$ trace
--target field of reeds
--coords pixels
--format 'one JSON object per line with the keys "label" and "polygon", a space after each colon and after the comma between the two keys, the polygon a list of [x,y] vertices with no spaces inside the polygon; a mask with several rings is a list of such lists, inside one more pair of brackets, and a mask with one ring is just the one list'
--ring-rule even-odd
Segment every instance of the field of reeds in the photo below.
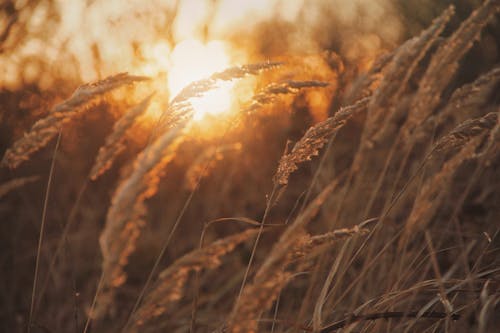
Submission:
{"label": "field of reeds", "polygon": [[[8,84],[6,69],[0,92],[0,287],[0,332],[10,332],[499,332],[500,316],[500,0],[487,0],[470,4],[466,1],[447,6],[440,2],[424,22],[409,21],[397,44],[387,41],[365,57],[355,57],[333,43],[315,52],[294,53],[290,46],[278,53],[279,36],[252,48],[261,50],[242,63],[232,64],[188,83],[175,93],[166,91],[164,77],[129,67],[104,75],[95,63],[97,76],[90,81],[40,64],[41,70]],[[1,52],[4,68],[20,46],[10,39],[30,32],[17,27],[34,4],[6,3],[2,8]],[[250,82],[251,93],[227,114],[200,114],[200,103],[211,107],[206,97],[228,84],[237,92],[239,82]],[[412,9],[400,5],[401,15],[412,16]],[[94,59],[105,62],[105,53],[93,51]],[[270,22],[266,29],[283,28],[285,23]],[[56,72],[42,84],[43,72]],[[31,68],[20,63],[19,71]]]}

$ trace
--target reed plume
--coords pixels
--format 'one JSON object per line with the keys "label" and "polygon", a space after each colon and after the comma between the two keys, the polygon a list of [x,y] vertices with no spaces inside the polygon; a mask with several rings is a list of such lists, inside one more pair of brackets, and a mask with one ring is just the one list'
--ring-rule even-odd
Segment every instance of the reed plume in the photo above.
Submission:
{"label": "reed plume", "polygon": [[103,318],[109,310],[113,303],[116,288],[123,284],[127,278],[123,268],[127,263],[130,255],[134,250],[137,239],[145,222],[146,209],[144,201],[156,194],[160,178],[165,167],[175,156],[177,149],[185,140],[184,132],[188,127],[193,116],[192,108],[189,102],[191,98],[199,97],[207,91],[214,88],[218,80],[230,80],[256,74],[263,70],[274,68],[281,63],[267,62],[265,63],[233,67],[221,72],[215,73],[207,79],[196,81],[188,85],[172,100],[167,108],[168,123],[160,123],[152,137],[152,141],[137,157],[130,175],[119,184],[114,194],[107,214],[105,226],[99,239],[103,259],[102,268],[103,279],[101,292],[97,304],[96,317]]}
{"label": "reed plume", "polygon": [[37,181],[40,178],[37,176],[29,176],[31,177],[26,177],[16,178],[0,184],[0,199],[2,198],[14,190],[15,190],[27,184]]}
{"label": "reed plume", "polygon": [[289,177],[292,173],[298,169],[297,165],[309,160],[314,156],[318,155],[319,151],[330,138],[333,135],[344,126],[344,125],[352,116],[365,110],[370,98],[365,98],[352,105],[342,108],[333,116],[309,128],[302,138],[295,144],[290,153],[286,153],[281,158],[275,175],[273,180],[276,184],[283,185],[287,185]]}
{"label": "reed plume", "polygon": [[[353,203],[342,209],[341,219],[364,219],[371,213],[377,214],[388,201],[382,193],[393,191],[405,169],[408,157],[415,143],[423,137],[428,139],[436,124],[430,121],[428,127],[419,125],[431,116],[441,100],[442,93],[454,76],[459,62],[470,48],[482,29],[492,16],[490,12],[497,6],[488,1],[477,10],[448,38],[439,42],[437,49],[430,57],[430,62],[419,81],[417,91],[412,93],[409,86],[410,80],[416,77],[421,67],[422,60],[434,44],[438,43],[439,36],[454,13],[454,7],[450,6],[418,37],[408,41],[395,51],[394,57],[384,72],[380,85],[373,95],[373,101],[369,106],[360,145],[351,168],[353,179],[345,200]],[[386,178],[386,174],[390,168],[400,168],[397,174],[396,181]],[[418,134],[426,127],[425,135]],[[365,202],[370,203],[365,207]]]}
{"label": "reed plume", "polygon": [[120,153],[124,151],[126,147],[124,143],[126,133],[132,126],[138,117],[140,117],[148,108],[152,95],[147,97],[137,105],[131,108],[114,124],[112,133],[106,138],[106,142],[99,150],[94,164],[90,173],[90,177],[93,181],[96,179],[108,170],[111,166],[114,160]]}
{"label": "reed plume", "polygon": [[[227,8],[209,0],[210,14],[201,20],[184,16],[189,0],[167,7],[139,6],[126,14],[131,17],[153,14],[167,17],[169,27],[151,22],[154,27],[168,28],[122,48],[134,53],[133,59],[106,59],[116,53],[105,35],[82,55],[81,71],[86,77],[126,63],[148,73],[159,73],[153,84],[134,85],[148,78],[121,74],[82,87],[47,108],[46,97],[57,96],[71,65],[45,71],[37,56],[15,64],[19,59],[0,52],[0,62],[6,62],[4,83],[19,78],[19,90],[0,87],[0,149],[7,149],[1,165],[14,168],[62,134],[64,148],[74,147],[73,154],[57,154],[57,168],[36,160],[17,170],[0,169],[0,240],[7,292],[0,292],[0,322],[0,331],[46,330],[79,332],[87,318],[83,332],[214,332],[266,332],[401,331],[496,332],[494,281],[500,281],[498,210],[500,150],[498,0],[481,0],[474,13],[465,2],[440,0],[436,6],[443,9],[429,25],[420,29],[420,19],[431,22],[430,14],[404,20],[413,5],[405,3],[398,18],[380,22],[347,0],[345,9],[320,5],[322,13],[310,12],[309,3],[275,20],[262,11],[265,22],[247,29],[229,31],[230,40],[212,43],[211,39],[220,33]],[[165,86],[179,75],[194,73],[226,58],[209,59],[213,51],[229,46],[232,60],[244,52],[253,59],[272,55],[288,63],[270,62],[231,67],[186,85],[175,97]],[[112,132],[102,133],[101,125],[77,120],[95,113],[110,91],[120,88],[140,96],[114,119]],[[12,29],[8,45],[53,14],[50,1],[35,6],[36,0],[0,9],[0,29],[14,9],[33,6],[35,16],[21,10],[17,19],[28,25]],[[380,35],[373,30],[359,38],[337,38],[345,20],[335,22],[328,9],[354,16],[366,32],[375,24],[384,24]],[[239,111],[200,119],[197,106],[211,107],[214,98],[229,97],[234,101],[246,98]],[[205,61],[186,69],[184,62],[199,43],[208,47]],[[163,112],[149,130],[138,125],[156,101]],[[90,183],[113,168],[123,154],[127,161],[116,183],[113,177]],[[9,137],[34,117],[41,120],[18,142]],[[197,40],[180,45],[186,21],[193,21]],[[227,82],[275,69],[279,70],[237,86],[231,91]],[[22,52],[36,50],[40,46],[38,37],[19,42]],[[375,12],[390,9],[391,0],[381,0],[367,6]],[[309,172],[297,172],[319,154],[324,155]],[[90,146],[74,145],[84,128],[94,132],[84,134]],[[279,144],[289,136],[297,139],[281,154]],[[416,29],[421,32],[396,46],[393,42]],[[101,0],[83,8],[94,18]],[[31,183],[48,172],[47,187]],[[70,41],[68,51],[84,50],[82,43]],[[250,230],[233,232],[241,222],[252,226]],[[292,8],[275,0],[275,12]],[[202,242],[210,225],[213,242]],[[318,40],[302,40],[312,30]],[[314,120],[328,112],[326,121]],[[220,87],[223,95],[209,94]],[[126,141],[139,133],[129,147]],[[94,163],[89,175],[86,162]],[[246,93],[258,87],[252,98]],[[162,200],[149,200],[158,193]],[[68,25],[63,15],[60,27]],[[290,53],[278,54],[285,46]],[[296,25],[288,18],[297,15]]]}
{"label": "reed plume", "polygon": [[271,104],[275,102],[277,98],[281,95],[289,95],[296,94],[303,89],[308,88],[322,88],[328,86],[328,83],[325,82],[312,80],[313,81],[293,81],[289,80],[281,83],[272,83],[266,86],[253,96],[251,101],[248,106],[243,109],[243,113],[250,113],[254,112],[259,109],[265,105]]}
{"label": "reed plume", "polygon": [[455,90],[447,103],[446,107],[436,115],[438,124],[445,124],[449,122],[455,121],[455,123],[463,121],[470,117],[477,117],[481,115],[476,112],[481,112],[494,95],[500,81],[500,67],[496,67],[488,72],[480,76],[474,81]]}
{"label": "reed plume", "polygon": [[446,150],[456,151],[454,155],[444,162],[439,171],[437,172],[424,182],[414,201],[413,208],[410,213],[405,225],[405,229],[399,243],[401,249],[408,241],[411,235],[426,228],[437,211],[444,197],[457,170],[465,161],[476,157],[476,150],[480,145],[484,137],[489,135],[492,129],[498,127],[498,114],[494,113],[490,113],[479,119],[469,120],[460,125],[436,144],[432,152],[442,152]]}
{"label": "reed plume", "polygon": [[330,246],[336,242],[343,239],[349,238],[356,235],[364,235],[370,231],[362,225],[357,225],[351,228],[342,228],[329,232],[323,234],[315,235],[306,234],[298,240],[293,249],[293,260],[299,260],[307,257],[313,252],[316,254],[325,249],[323,248]]}
{"label": "reed plume", "polygon": [[[418,36],[408,40],[396,49],[392,57],[381,74],[380,83],[373,93],[372,98],[368,106],[367,116],[362,133],[361,145],[355,156],[352,169],[359,175],[352,187],[356,189],[375,177],[380,171],[374,161],[382,160],[388,151],[375,148],[379,146],[386,147],[389,140],[394,145],[394,139],[400,128],[399,124],[406,115],[406,108],[399,106],[402,102],[407,85],[417,69],[419,64],[430,48],[437,41],[439,36],[454,13],[454,7],[450,6],[437,18],[433,20],[432,24]],[[370,174],[364,175],[363,169],[370,169]],[[353,193],[360,193],[354,189]]]}
{"label": "reed plume", "polygon": [[145,223],[144,218],[146,214],[145,200],[155,194],[162,170],[175,156],[176,150],[183,140],[182,132],[188,121],[184,121],[163,135],[140,153],[134,163],[133,170],[128,178],[122,181],[114,193],[110,207],[107,214],[105,226],[99,240],[103,259],[102,266],[103,283],[102,291],[99,296],[95,313],[96,317],[102,317],[109,311],[114,299],[115,289],[123,284],[127,278],[123,268],[127,263],[130,255],[135,249],[136,241]]}
{"label": "reed plume", "polygon": [[221,257],[231,252],[240,244],[248,240],[258,233],[258,229],[249,229],[249,230],[218,240],[209,245],[203,247],[192,251],[178,259],[166,269],[160,273],[156,281],[147,294],[146,294],[143,302],[134,315],[133,324],[127,332],[134,332],[139,331],[142,327],[147,326],[148,322],[157,317],[163,316],[168,313],[169,307],[181,298],[184,293],[183,288],[191,272],[199,272],[203,270],[213,270],[217,268],[221,265]]}
{"label": "reed plume", "polygon": [[298,252],[293,250],[305,235],[305,227],[317,214],[321,206],[336,186],[336,183],[332,183],[325,188],[307,207],[284,232],[256,273],[252,283],[245,286],[241,295],[234,307],[229,319],[229,324],[230,331],[235,333],[246,332],[257,332],[258,325],[257,320],[260,313],[268,309],[272,304],[280,291],[287,283],[294,273],[285,269],[294,258],[294,253]]}
{"label": "reed plume", "polygon": [[[240,113],[245,114],[250,114],[265,106],[276,102],[279,97],[285,95],[294,95],[307,88],[322,88],[328,86],[328,83],[320,81],[293,81],[289,80],[281,83],[271,83],[252,96],[251,100],[247,106],[243,107]],[[241,144],[235,144],[222,147],[209,148],[195,160],[186,173],[187,188],[193,189],[201,177],[205,177],[215,165],[216,161],[214,158],[220,157],[222,152],[228,149],[239,150],[241,149]]]}
{"label": "reed plume", "polygon": [[173,124],[186,117],[191,117],[193,110],[189,101],[190,99],[200,97],[207,92],[216,88],[218,83],[222,81],[231,81],[236,79],[240,79],[248,75],[256,75],[263,71],[274,69],[282,65],[282,62],[264,62],[262,63],[250,64],[231,67],[223,71],[214,73],[210,77],[193,82],[189,84],[184,88],[173,98],[158,125],[157,132],[161,133]]}
{"label": "reed plume", "polygon": [[78,87],[70,98],[55,106],[46,117],[38,121],[32,126],[31,130],[13,144],[11,148],[7,150],[2,160],[2,164],[11,168],[16,168],[24,161],[28,160],[31,154],[42,148],[61,130],[63,125],[79,114],[91,107],[105,94],[113,90],[132,83],[143,81],[149,78],[141,76],[132,76],[125,73],[121,73],[93,83],[85,84]]}
{"label": "reed plume", "polygon": [[485,107],[488,107],[488,103],[493,96],[500,81],[500,67],[496,67],[479,77],[473,82],[456,89],[445,106],[435,115],[430,117],[420,127],[415,130],[415,136],[417,141],[425,141],[436,126],[448,127],[453,124],[467,120],[468,118],[481,116]]}
{"label": "reed plume", "polygon": [[[485,166],[490,166],[497,157],[500,152],[500,148],[498,143],[500,142],[500,121],[498,120],[496,125],[490,132],[485,148],[479,153],[483,158],[481,162]],[[500,113],[500,107],[497,111],[498,116]]]}
{"label": "reed plume", "polygon": [[435,154],[455,149],[462,146],[472,138],[482,134],[491,130],[498,124],[498,113],[491,112],[479,118],[467,120],[455,127],[451,132],[440,139],[435,145],[432,151]]}
{"label": "reed plume", "polygon": [[428,117],[429,117],[440,102],[442,93],[454,76],[459,66],[459,62],[471,47],[480,34],[485,25],[495,16],[500,7],[500,1],[496,0],[486,0],[481,7],[474,11],[446,41],[440,45],[438,49],[433,55],[424,75],[420,81],[418,90],[414,96],[413,101],[404,129],[404,133],[406,137]]}
{"label": "reed plume", "polygon": [[191,164],[186,172],[185,178],[186,180],[186,187],[190,190],[194,190],[201,179],[207,177],[210,173],[216,166],[218,161],[222,160],[224,157],[224,153],[229,152],[233,152],[240,153],[242,148],[242,143],[234,143],[215,147],[209,147]]}
{"label": "reed plume", "polygon": [[358,78],[356,78],[346,93],[343,102],[344,105],[348,105],[352,104],[358,100],[371,96],[380,83],[384,72],[387,68],[387,67],[391,62],[394,56],[394,50],[393,52],[385,53],[379,56],[375,61],[368,72],[360,74]]}
{"label": "reed plume", "polygon": [[369,105],[363,135],[363,144],[373,145],[373,142],[381,141],[390,136],[394,136],[394,132],[398,129],[397,124],[399,115],[397,105],[398,105],[410,79],[414,74],[419,64],[428,51],[435,43],[454,13],[454,7],[450,6],[437,18],[433,21],[429,28],[425,29],[419,36],[408,40],[396,50],[394,55],[383,72],[381,81],[374,93]]}

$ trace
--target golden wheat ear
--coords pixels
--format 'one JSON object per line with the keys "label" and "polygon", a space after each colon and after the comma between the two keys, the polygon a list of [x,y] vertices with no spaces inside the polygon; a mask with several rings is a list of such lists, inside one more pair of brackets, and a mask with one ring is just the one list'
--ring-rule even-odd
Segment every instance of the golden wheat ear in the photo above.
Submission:
{"label": "golden wheat ear", "polygon": [[44,147],[61,129],[64,124],[68,122],[77,115],[83,112],[95,104],[104,94],[128,84],[148,80],[148,77],[138,76],[132,76],[126,73],[121,73],[93,83],[82,85],[76,89],[72,96],[63,102],[55,106],[46,117],[38,121],[32,126],[31,130],[13,144],[13,146],[6,151],[1,164],[12,168],[16,168],[24,161],[28,160],[31,154]]}

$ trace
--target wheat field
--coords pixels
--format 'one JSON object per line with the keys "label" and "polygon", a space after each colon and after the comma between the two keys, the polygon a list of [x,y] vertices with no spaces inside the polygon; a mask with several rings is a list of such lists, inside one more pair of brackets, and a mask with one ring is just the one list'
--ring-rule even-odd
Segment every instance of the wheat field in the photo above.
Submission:
{"label": "wheat field", "polygon": [[500,319],[500,0],[471,1],[289,1],[215,1],[89,2],[48,0],[37,2],[7,1],[0,5],[0,156],[0,265],[0,332],[498,332]]}

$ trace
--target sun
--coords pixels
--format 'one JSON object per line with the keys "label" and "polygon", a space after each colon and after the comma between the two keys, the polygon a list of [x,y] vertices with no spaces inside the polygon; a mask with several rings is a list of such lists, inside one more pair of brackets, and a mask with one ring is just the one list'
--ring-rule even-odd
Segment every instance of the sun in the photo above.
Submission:
{"label": "sun", "polygon": [[[197,40],[186,40],[177,44],[170,55],[170,63],[168,73],[168,86],[171,98],[172,98],[186,86],[194,81],[206,78],[215,72],[222,71],[230,66],[230,59],[227,53],[227,47],[223,41],[211,41],[204,44]],[[198,120],[202,119],[207,115],[217,115],[226,112],[230,109],[232,98],[233,82],[221,82],[216,89],[210,91],[198,98],[191,99],[191,103],[194,111],[193,119]]]}

